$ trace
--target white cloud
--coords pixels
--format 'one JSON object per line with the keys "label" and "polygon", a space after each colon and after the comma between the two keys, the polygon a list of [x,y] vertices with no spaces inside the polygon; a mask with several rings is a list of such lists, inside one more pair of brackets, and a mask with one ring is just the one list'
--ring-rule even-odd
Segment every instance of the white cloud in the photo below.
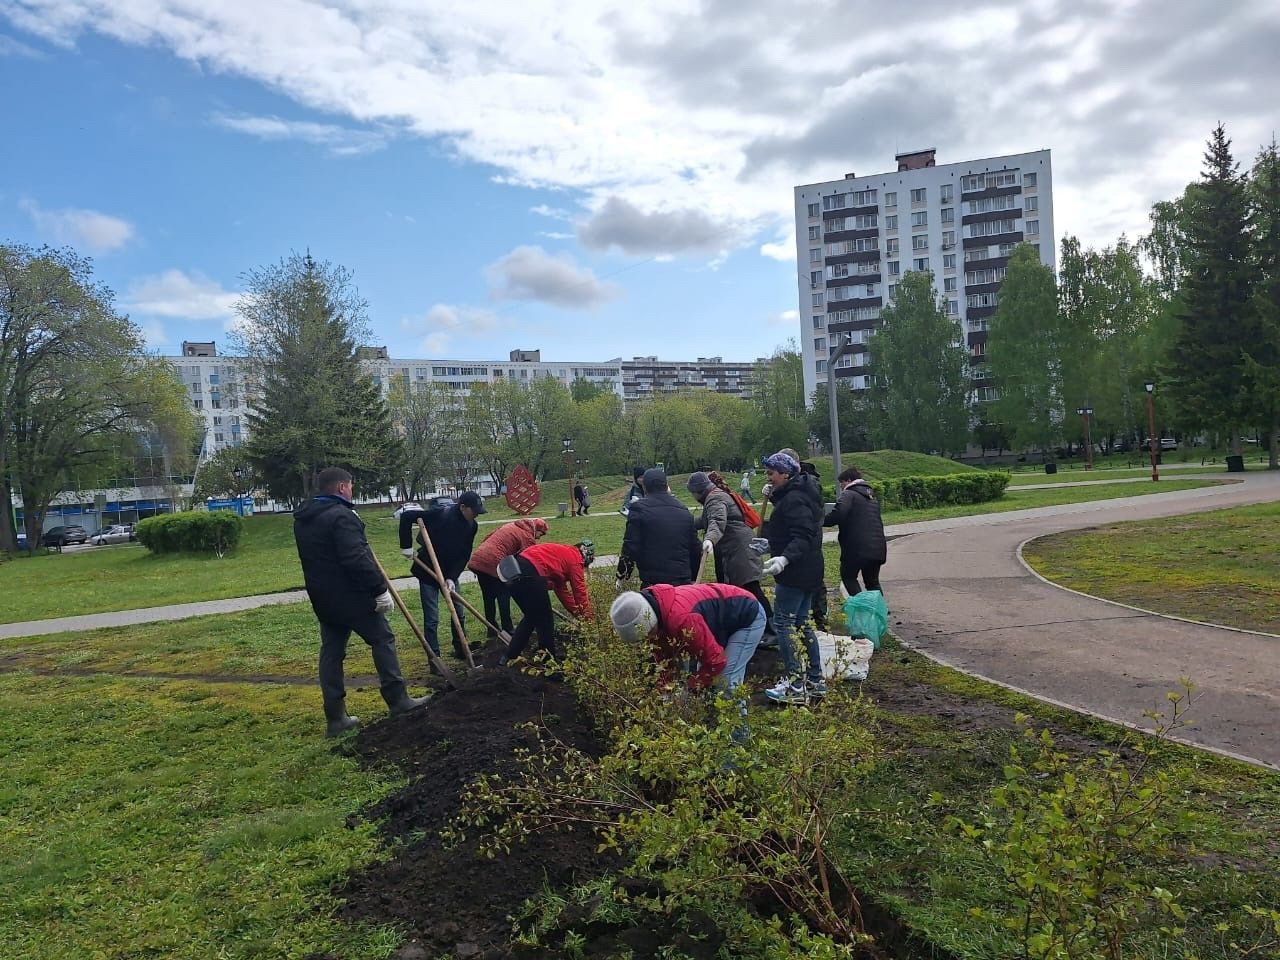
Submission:
{"label": "white cloud", "polygon": [[617,296],[620,292],[616,286],[599,280],[590,269],[580,266],[568,254],[552,255],[539,246],[525,246],[516,248],[487,268],[491,296],[496,300],[532,300],[572,309],[589,309]]}
{"label": "white cloud", "polygon": [[39,50],[21,42],[8,35],[0,34],[0,57],[19,57],[29,59],[39,59],[44,56]]}
{"label": "white cloud", "polygon": [[549,239],[561,241],[571,240],[575,238],[575,234],[555,231],[540,231],[538,235]]}
{"label": "white cloud", "polygon": [[579,225],[578,234],[584,245],[590,249],[607,250],[616,247],[629,254],[647,256],[677,252],[719,249],[734,244],[733,228],[714,221],[703,210],[691,209],[654,211],[647,213],[625,199],[612,195],[589,219]]}
{"label": "white cloud", "polygon": [[163,317],[187,320],[223,320],[224,324],[236,318],[234,308],[240,294],[225,289],[215,281],[194,270],[190,273],[171,268],[160,274],[138,278],[129,284],[124,297],[124,306],[132,313],[150,317]]}
{"label": "white cloud", "polygon": [[767,324],[772,327],[780,327],[794,330],[796,325],[799,321],[799,312],[795,309],[788,309],[772,315],[767,318]]}
{"label": "white cloud", "polygon": [[19,201],[19,206],[31,219],[37,231],[42,237],[55,243],[84,248],[93,253],[107,253],[124,246],[135,234],[135,227],[126,220],[93,210],[76,208],[46,209],[33,200],[25,198]]}
{"label": "white cloud", "polygon": [[171,342],[163,326],[158,322],[153,321],[139,325],[141,332],[148,347],[154,349],[164,346]]}
{"label": "white cloud", "polygon": [[427,335],[421,342],[422,347],[427,357],[438,356],[445,353],[450,342],[450,338],[448,334],[442,332],[438,332]]}
{"label": "white cloud", "polygon": [[553,219],[561,220],[567,222],[571,222],[574,216],[568,211],[562,208],[552,207],[546,204],[540,204],[529,208],[529,212],[534,214]]}
{"label": "white cloud", "polygon": [[[1246,94],[1280,85],[1280,9],[1273,0],[1171,4],[1158,0],[1051,0],[980,7],[922,0],[913,6],[912,44],[902,44],[902,24],[870,0],[820,4],[814,15],[833,17],[827,30],[783,0],[659,0],[641,5],[614,0],[547,0],[510,4],[449,4],[441,0],[286,0],[272,4],[256,0],[3,0],[0,14],[19,28],[64,45],[92,32],[132,45],[164,48],[203,67],[250,79],[308,109],[349,120],[358,130],[321,124],[259,133],[308,137],[332,149],[370,149],[374,140],[341,140],[380,126],[438,141],[459,160],[487,165],[498,182],[580,192],[587,209],[600,210],[610,197],[622,197],[643,215],[700,210],[734,230],[736,240],[774,234],[791,220],[794,184],[892,170],[894,149],[937,144],[941,163],[1051,146],[1055,151],[1055,226],[1097,244],[1145,231],[1150,202],[1169,197],[1197,175],[1199,146],[1218,119],[1224,120],[1244,161],[1269,137],[1276,118],[1270,98]],[[781,240],[764,243],[763,254],[784,260]]]}
{"label": "white cloud", "polygon": [[471,306],[436,303],[424,315],[402,318],[401,327],[412,334],[425,334],[421,341],[422,348],[428,356],[443,354],[456,336],[473,336],[490,334],[498,328],[499,319],[492,311]]}
{"label": "white cloud", "polygon": [[295,140],[324,147],[335,155],[344,156],[365,154],[382,149],[389,139],[383,132],[342,127],[337,125],[295,120],[288,120],[273,116],[216,114],[211,118],[215,124],[227,129],[270,141]]}

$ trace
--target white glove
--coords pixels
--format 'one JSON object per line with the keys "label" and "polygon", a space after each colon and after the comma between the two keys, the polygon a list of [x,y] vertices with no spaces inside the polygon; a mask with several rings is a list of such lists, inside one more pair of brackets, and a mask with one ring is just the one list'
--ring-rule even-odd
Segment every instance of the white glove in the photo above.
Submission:
{"label": "white glove", "polygon": [[773,485],[770,483],[766,483],[762,488],[761,493],[762,499],[768,499],[773,491]]}
{"label": "white glove", "polygon": [[785,570],[788,564],[788,560],[785,557],[779,556],[771,558],[768,562],[764,564],[763,571],[766,575],[772,576],[776,576]]}
{"label": "white glove", "polygon": [[615,592],[620,592],[624,589],[626,581],[622,577],[617,577],[614,582]]}
{"label": "white glove", "polygon": [[390,590],[384,592],[374,598],[375,610],[380,613],[388,613],[392,610],[394,605]]}
{"label": "white glove", "polygon": [[447,591],[451,594],[455,594],[459,591],[456,582],[451,579],[446,579],[445,584]]}
{"label": "white glove", "polygon": [[702,545],[702,550],[704,554],[708,555],[712,554],[714,547],[714,543],[709,539],[705,539]]}
{"label": "white glove", "polygon": [[415,552],[413,548],[409,547],[410,548],[404,548],[400,550],[401,555],[405,557],[412,558]]}

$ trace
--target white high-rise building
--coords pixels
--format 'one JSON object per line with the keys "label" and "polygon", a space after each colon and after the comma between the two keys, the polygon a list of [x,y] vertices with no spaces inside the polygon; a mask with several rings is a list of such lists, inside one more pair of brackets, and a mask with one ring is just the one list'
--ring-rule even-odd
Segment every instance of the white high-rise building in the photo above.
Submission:
{"label": "white high-rise building", "polygon": [[892,300],[903,274],[913,270],[932,272],[936,292],[945,299],[947,311],[961,321],[972,364],[975,399],[992,400],[997,389],[984,370],[988,321],[996,309],[1010,254],[1018,243],[1031,243],[1044,264],[1055,269],[1051,158],[1048,150],[936,166],[934,149],[896,155],[897,171],[861,177],[851,173],[839,180],[794,187],[799,308],[806,397],[828,379],[827,357],[846,333],[852,339],[852,350],[839,360],[834,376],[855,390],[868,385],[867,343],[879,324],[881,308]]}

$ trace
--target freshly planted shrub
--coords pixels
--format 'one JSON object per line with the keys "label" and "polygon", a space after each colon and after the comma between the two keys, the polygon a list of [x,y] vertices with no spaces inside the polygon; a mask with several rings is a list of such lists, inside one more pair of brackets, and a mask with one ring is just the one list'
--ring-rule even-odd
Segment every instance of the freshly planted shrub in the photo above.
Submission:
{"label": "freshly planted shrub", "polygon": [[192,511],[157,516],[145,519],[138,524],[136,530],[138,539],[147,549],[156,554],[175,553],[213,553],[221,558],[238,544],[243,530],[243,518],[227,511]]}
{"label": "freshly planted shrub", "polygon": [[911,476],[874,481],[871,485],[885,510],[924,508],[941,506],[974,504],[996,500],[1002,496],[1011,478],[1009,473],[996,471],[983,471],[960,474],[935,476]]}

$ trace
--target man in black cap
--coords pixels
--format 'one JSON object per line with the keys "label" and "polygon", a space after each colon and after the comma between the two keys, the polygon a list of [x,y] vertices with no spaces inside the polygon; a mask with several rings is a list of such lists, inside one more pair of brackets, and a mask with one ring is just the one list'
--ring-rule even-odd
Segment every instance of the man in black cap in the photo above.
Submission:
{"label": "man in black cap", "polygon": [[691,511],[670,493],[665,472],[660,468],[652,468],[644,472],[642,479],[644,496],[630,504],[618,568],[616,585],[621,589],[623,582],[630,578],[633,569],[638,569],[642,588],[659,583],[677,585],[692,583],[699,567],[702,550]]}
{"label": "man in black cap", "polygon": [[[419,518],[424,522],[448,589],[453,593],[457,593],[457,580],[469,561],[478,528],[475,517],[486,512],[483,499],[474,491],[464,491],[453,505],[422,510],[406,509],[400,513],[399,536],[402,555],[413,557],[413,537]],[[423,543],[417,555],[426,570],[414,563],[411,571],[419,580],[419,588],[424,617],[424,633],[429,645],[435,653],[440,654],[437,635],[439,619],[440,585],[429,571],[433,569],[426,547]],[[456,627],[452,629],[454,653],[461,658],[465,655]],[[459,622],[465,627],[462,607],[455,606]]]}

